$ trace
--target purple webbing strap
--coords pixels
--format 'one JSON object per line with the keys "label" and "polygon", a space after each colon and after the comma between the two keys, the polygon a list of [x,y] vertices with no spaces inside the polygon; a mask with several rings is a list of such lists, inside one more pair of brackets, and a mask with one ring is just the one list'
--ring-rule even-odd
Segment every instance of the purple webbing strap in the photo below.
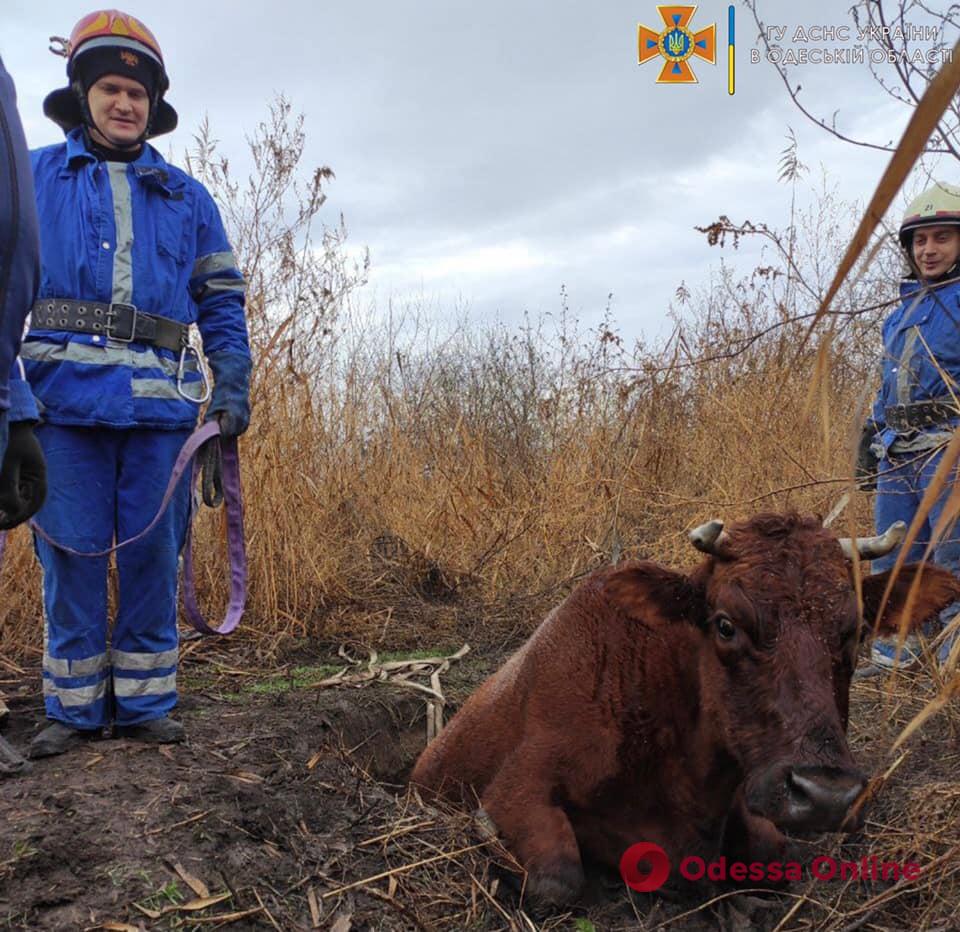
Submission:
{"label": "purple webbing strap", "polygon": [[[188,619],[195,629],[204,634],[229,635],[237,626],[243,613],[246,599],[247,565],[244,543],[243,513],[238,454],[236,437],[221,438],[222,481],[227,523],[227,541],[230,569],[230,596],[226,614],[219,628],[211,628],[204,618],[197,603],[192,561],[192,519],[188,522],[183,564],[183,587],[184,607]],[[192,486],[195,487],[199,465],[195,460]],[[191,499],[191,519],[193,506]]]}
{"label": "purple webbing strap", "polygon": [[[220,437],[224,499],[228,526],[228,551],[231,573],[230,599],[226,615],[218,628],[211,627],[203,617],[197,604],[193,572],[191,548],[193,510],[192,493],[184,551],[183,574],[184,608],[189,622],[200,632],[206,634],[228,634],[236,628],[244,611],[246,596],[247,567],[243,536],[243,512],[237,443],[236,437],[226,438]],[[149,524],[139,533],[103,551],[82,552],[55,542],[33,519],[29,523],[30,528],[52,547],[75,556],[86,557],[101,557],[106,556],[141,539],[155,527],[166,510],[178,484],[188,466],[193,463],[191,490],[195,487],[198,469],[195,457],[200,447],[211,438],[219,436],[220,429],[216,419],[205,423],[191,434],[179,452],[158,511]],[[0,532],[0,565],[2,561],[6,538],[6,532]]]}
{"label": "purple webbing strap", "polygon": [[41,538],[54,548],[74,556],[95,558],[107,556],[114,552],[140,540],[154,528],[161,519],[171,500],[178,484],[187,467],[193,459],[201,446],[209,439],[219,434],[219,425],[214,419],[204,424],[190,435],[179,452],[158,511],[148,525],[138,534],[104,550],[91,552],[79,551],[59,543],[49,536],[34,519],[29,522],[30,528]]}

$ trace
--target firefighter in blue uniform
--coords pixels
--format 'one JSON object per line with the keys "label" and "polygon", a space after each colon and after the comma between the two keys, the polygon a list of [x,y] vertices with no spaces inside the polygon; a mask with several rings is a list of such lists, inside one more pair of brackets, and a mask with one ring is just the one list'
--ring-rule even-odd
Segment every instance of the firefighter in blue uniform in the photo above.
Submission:
{"label": "firefighter in blue uniform", "polygon": [[[910,203],[898,233],[912,270],[901,286],[902,303],[883,323],[882,383],[860,445],[858,472],[870,488],[876,475],[875,519],[877,528],[886,528],[899,519],[910,524],[942,457],[946,445],[960,422],[956,393],[960,377],[960,188],[939,181]],[[917,639],[912,635],[898,653],[897,639],[877,639],[872,646],[871,665],[858,672],[862,676],[914,662],[920,653]],[[957,479],[954,475],[934,504],[906,560],[912,562],[921,560]],[[934,563],[960,575],[960,530],[950,527],[931,552]],[[932,636],[956,615],[960,605],[955,603],[944,610],[929,632]],[[937,656],[941,665],[949,659],[954,637],[942,639]],[[897,553],[872,562],[874,573],[893,567]]]}
{"label": "firefighter in blue uniform", "polygon": [[45,491],[45,474],[43,457],[33,429],[38,414],[34,402],[16,359],[25,320],[36,294],[39,278],[39,248],[36,213],[28,153],[21,123],[16,108],[16,97],[13,83],[0,58],[0,530],[6,530],[28,519],[42,504]]}
{"label": "firefighter in blue uniform", "polygon": [[[248,424],[250,357],[244,310],[244,284],[213,200],[201,184],[167,162],[145,140],[174,129],[178,117],[164,96],[169,84],[159,44],[145,24],[118,10],[100,10],[81,18],[66,45],[68,85],[48,95],[43,111],[65,131],[66,142],[32,152],[42,249],[40,288],[21,355],[44,422],[37,432],[47,461],[51,492],[36,521],[54,541],[80,551],[100,551],[141,531],[157,511],[179,449],[194,428],[206,385],[190,342],[190,325],[197,325],[215,383],[206,416],[218,418],[223,435],[240,435]],[[118,606],[108,648],[107,559],[72,556],[37,537],[36,549],[42,567],[45,616],[43,680],[48,725],[31,742],[31,757],[59,754],[112,723],[115,735],[166,744],[184,739],[183,724],[169,716],[177,701],[178,635],[176,625],[178,557],[184,543],[190,490],[185,478],[160,524],[139,542],[117,551]]]}

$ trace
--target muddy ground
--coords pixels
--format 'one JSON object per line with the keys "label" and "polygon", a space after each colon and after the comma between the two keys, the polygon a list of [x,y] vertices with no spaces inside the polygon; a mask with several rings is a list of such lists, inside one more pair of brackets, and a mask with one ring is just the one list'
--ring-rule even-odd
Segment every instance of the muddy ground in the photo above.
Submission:
{"label": "muddy ground", "polygon": [[[29,773],[0,782],[0,928],[42,930],[290,929],[477,929],[708,929],[723,921],[728,928],[834,929],[959,929],[957,862],[949,860],[951,843],[960,850],[960,741],[949,718],[929,727],[883,788],[864,833],[838,847],[836,838],[822,840],[822,851],[849,857],[894,851],[951,867],[940,882],[913,892],[875,883],[803,885],[751,902],[736,898],[705,907],[700,902],[676,902],[655,896],[628,896],[616,877],[596,873],[585,901],[569,914],[535,917],[524,911],[501,853],[466,819],[429,810],[407,794],[403,779],[425,740],[426,694],[377,681],[362,688],[312,688],[340,663],[334,652],[299,658],[278,672],[251,676],[248,658],[205,647],[192,652],[183,663],[181,716],[190,736],[185,745],[159,748],[110,739],[93,742],[62,757],[35,762]],[[885,756],[896,730],[920,707],[930,685],[919,681],[902,695],[887,696],[877,681],[854,688],[852,740],[859,761],[876,773],[898,758]],[[21,749],[44,723],[38,673],[29,669],[24,676],[3,673],[2,689],[12,712],[2,734]],[[503,655],[492,650],[452,668],[442,680],[454,707]]]}

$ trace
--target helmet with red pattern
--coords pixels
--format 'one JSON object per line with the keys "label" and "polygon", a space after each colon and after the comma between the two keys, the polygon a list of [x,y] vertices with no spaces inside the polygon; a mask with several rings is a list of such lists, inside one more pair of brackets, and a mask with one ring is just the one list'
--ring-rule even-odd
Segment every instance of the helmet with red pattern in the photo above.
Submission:
{"label": "helmet with red pattern", "polygon": [[79,20],[72,31],[69,40],[58,40],[63,47],[59,53],[67,57],[66,70],[70,86],[55,90],[44,100],[44,113],[67,132],[79,125],[91,123],[86,98],[89,87],[105,74],[116,74],[136,80],[147,89],[151,104],[145,137],[156,136],[170,131],[177,126],[177,112],[162,98],[169,84],[160,46],[150,29],[136,18],[119,10],[96,10]]}

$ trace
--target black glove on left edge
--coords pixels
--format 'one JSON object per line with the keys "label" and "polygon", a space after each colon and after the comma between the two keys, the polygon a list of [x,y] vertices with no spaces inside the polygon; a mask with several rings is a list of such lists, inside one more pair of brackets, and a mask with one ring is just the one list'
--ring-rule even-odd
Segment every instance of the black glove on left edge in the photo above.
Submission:
{"label": "black glove on left edge", "polygon": [[33,430],[33,423],[28,421],[10,423],[8,444],[0,470],[0,530],[8,530],[26,521],[38,511],[45,500],[47,487],[45,459],[42,450]]}

